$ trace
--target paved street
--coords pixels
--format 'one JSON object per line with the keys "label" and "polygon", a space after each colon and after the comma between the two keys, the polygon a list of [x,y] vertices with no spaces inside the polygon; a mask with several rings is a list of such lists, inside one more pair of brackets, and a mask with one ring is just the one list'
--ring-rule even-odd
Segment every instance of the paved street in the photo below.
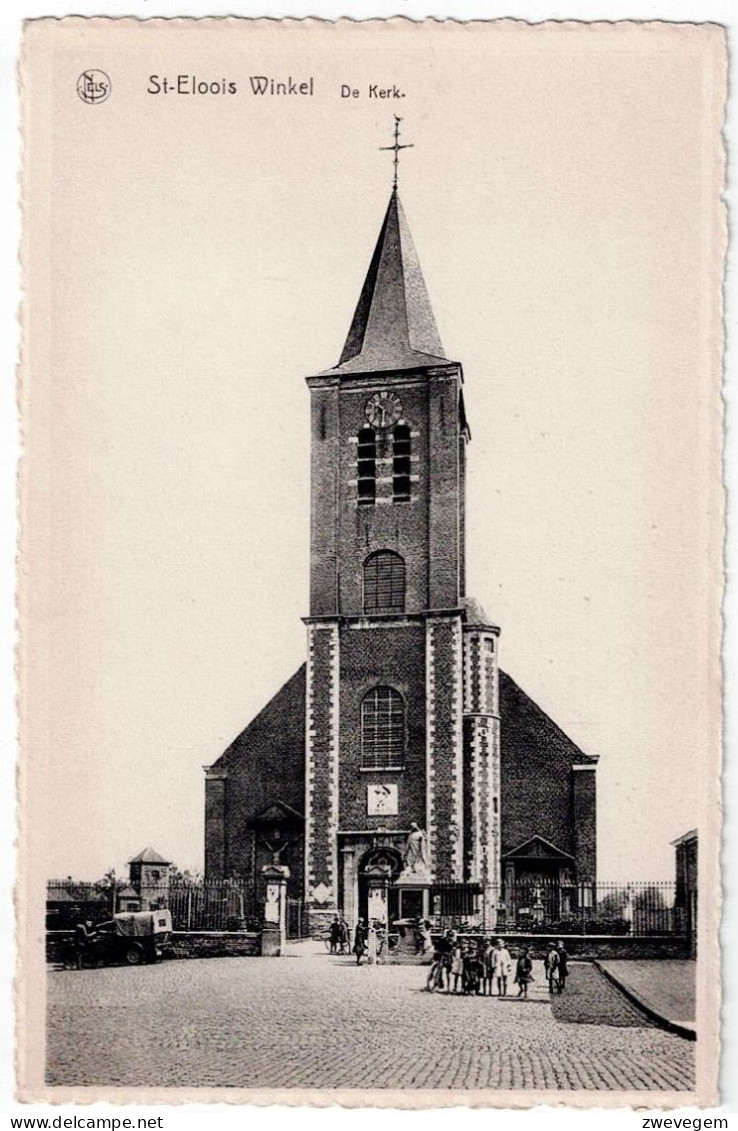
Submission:
{"label": "paved street", "polygon": [[692,960],[665,959],[655,962],[651,960],[606,960],[601,962],[601,966],[614,977],[618,984],[623,985],[657,1014],[679,1024],[694,1027],[696,1012],[696,962]]}
{"label": "paved street", "polygon": [[53,1085],[192,1086],[356,1088],[685,1090],[693,1086],[695,1044],[653,1026],[593,967],[574,964],[566,995],[552,1001],[545,989],[542,969],[537,962],[530,1001],[432,995],[423,990],[426,968],[395,965],[356,968],[351,960],[319,955],[273,959],[230,958],[167,962],[155,967],[49,971],[49,1031],[47,1081]]}

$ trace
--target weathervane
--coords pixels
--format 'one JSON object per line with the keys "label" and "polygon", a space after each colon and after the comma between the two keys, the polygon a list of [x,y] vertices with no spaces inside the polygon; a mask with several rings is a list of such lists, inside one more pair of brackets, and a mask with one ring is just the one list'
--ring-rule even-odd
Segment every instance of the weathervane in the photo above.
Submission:
{"label": "weathervane", "polygon": [[412,143],[408,144],[399,144],[399,126],[402,119],[394,114],[395,119],[394,136],[394,144],[386,147],[378,147],[383,151],[394,151],[394,169],[393,188],[397,190],[398,182],[399,151],[406,148],[411,148],[415,146]]}

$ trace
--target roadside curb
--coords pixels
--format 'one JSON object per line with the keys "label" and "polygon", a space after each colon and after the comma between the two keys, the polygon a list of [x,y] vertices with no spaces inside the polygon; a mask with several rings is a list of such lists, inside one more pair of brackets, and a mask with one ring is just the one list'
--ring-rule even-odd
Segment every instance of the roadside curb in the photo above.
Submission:
{"label": "roadside curb", "polygon": [[670,1019],[659,1013],[650,1005],[634,990],[602,965],[600,960],[595,959],[592,964],[638,1008],[660,1027],[687,1040],[696,1041],[697,1037],[696,1028]]}

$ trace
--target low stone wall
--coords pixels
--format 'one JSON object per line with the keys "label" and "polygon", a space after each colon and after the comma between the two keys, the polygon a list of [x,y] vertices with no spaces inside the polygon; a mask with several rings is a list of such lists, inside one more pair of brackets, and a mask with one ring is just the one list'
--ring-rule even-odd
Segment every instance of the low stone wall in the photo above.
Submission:
{"label": "low stone wall", "polygon": [[223,932],[213,931],[191,932],[172,932],[171,938],[166,957],[178,959],[236,956],[261,956],[261,932]]}
{"label": "low stone wall", "polygon": [[307,932],[311,935],[316,935],[328,931],[336,913],[335,909],[330,909],[326,910],[309,906],[305,908],[305,920]]}
{"label": "low stone wall", "polygon": [[46,931],[46,962],[56,964],[71,964],[75,953],[74,931]]}
{"label": "low stone wall", "polygon": [[[169,943],[164,946],[164,959],[181,959],[232,956],[261,956],[261,932],[234,932],[204,931],[202,932],[172,932]],[[55,931],[46,933],[46,961],[53,964],[75,964],[76,957],[74,931]]]}
{"label": "low stone wall", "polygon": [[[569,935],[561,938],[571,959],[592,960],[602,958],[642,959],[655,958],[688,958],[688,939],[677,936]],[[507,948],[516,952],[527,945],[533,958],[543,958],[550,942],[560,941],[550,935],[503,934]],[[489,934],[483,936],[470,932],[459,936],[466,939],[490,938]],[[433,939],[437,937],[434,932]]]}

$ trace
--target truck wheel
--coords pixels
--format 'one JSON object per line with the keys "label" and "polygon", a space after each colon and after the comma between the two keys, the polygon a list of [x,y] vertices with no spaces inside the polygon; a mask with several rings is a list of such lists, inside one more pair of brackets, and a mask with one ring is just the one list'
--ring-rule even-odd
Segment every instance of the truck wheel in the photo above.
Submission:
{"label": "truck wheel", "polygon": [[127,965],[137,965],[142,963],[143,959],[143,955],[139,947],[131,946],[125,951],[125,961]]}

